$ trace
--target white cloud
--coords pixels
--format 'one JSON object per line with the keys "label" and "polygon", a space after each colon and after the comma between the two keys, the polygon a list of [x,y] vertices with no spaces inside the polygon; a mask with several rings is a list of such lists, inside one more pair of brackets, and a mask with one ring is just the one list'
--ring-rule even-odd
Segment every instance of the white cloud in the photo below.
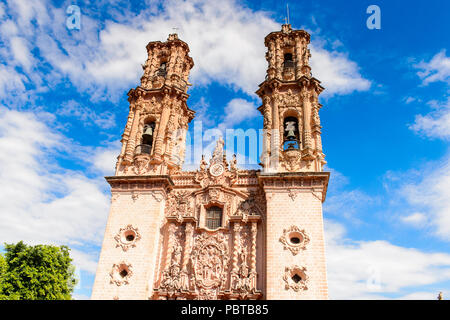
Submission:
{"label": "white cloud", "polygon": [[[102,192],[104,182],[100,179],[90,179],[80,173],[59,167],[54,159],[57,149],[62,147],[62,142],[67,143],[67,139],[59,134],[55,133],[35,115],[29,112],[18,112],[2,108],[0,112],[0,161],[2,165],[0,169],[0,178],[5,187],[0,195],[0,211],[2,215],[0,222],[0,242],[16,242],[22,240],[31,244],[41,243],[64,244],[72,246],[97,245],[101,243],[109,205],[109,197]],[[92,261],[88,264],[80,254],[76,254],[84,267],[92,271]]]}
{"label": "white cloud", "polygon": [[416,115],[414,124],[410,125],[409,128],[417,133],[422,134],[431,138],[450,139],[450,96],[445,102],[441,103],[435,101],[431,101],[428,103],[434,110],[425,115]]}
{"label": "white cloud", "polygon": [[[395,193],[400,197],[402,203],[406,202],[410,206],[421,213],[430,222],[423,226],[431,225],[436,235],[444,240],[450,241],[450,158],[447,154],[443,159],[435,163],[426,163],[422,169],[417,172],[409,171],[401,175],[402,179],[399,185],[395,187],[399,190]],[[411,215],[408,221],[408,217],[401,218],[404,221],[411,222]],[[421,219],[420,216],[415,216],[416,220]]]}
{"label": "white cloud", "polygon": [[419,101],[418,99],[414,97],[408,96],[409,97],[405,97],[404,100],[405,104],[409,104],[415,101]]}
{"label": "white cloud", "polygon": [[[174,27],[178,27],[180,37],[189,44],[195,64],[191,74],[191,79],[194,85],[207,85],[214,81],[244,92],[253,97],[259,83],[263,81],[267,66],[265,59],[264,37],[269,33],[280,29],[280,25],[270,18],[267,12],[254,11],[232,0],[218,2],[202,0],[188,1],[172,0],[163,2],[159,12],[154,12],[155,7],[148,11],[143,11],[137,16],[131,12],[125,12],[119,16],[118,22],[105,21],[104,25],[90,17],[89,8],[84,8],[80,32],[70,32],[66,29],[65,20],[67,16],[63,8],[55,8],[43,1],[26,2],[22,1],[9,2],[9,6],[15,14],[13,18],[15,29],[11,29],[12,25],[10,20],[2,22],[0,28],[6,28],[8,23],[10,32],[2,35],[6,39],[13,36],[18,37],[36,45],[40,55],[39,59],[53,66],[53,71],[43,73],[38,67],[43,64],[36,64],[27,75],[33,82],[39,80],[35,73],[51,82],[59,82],[67,76],[80,91],[89,93],[93,99],[114,99],[120,96],[121,91],[137,85],[142,72],[140,65],[146,60],[145,45],[150,41],[165,40]],[[323,82],[329,95],[338,94],[346,94],[356,91],[368,90],[370,82],[361,76],[356,63],[348,59],[347,54],[326,50],[317,42],[312,47],[313,55],[312,62],[314,75]],[[31,47],[26,50],[16,50],[15,58],[23,63],[30,61]],[[33,19],[37,20],[35,25],[30,23]],[[111,10],[105,2],[106,9]]]}
{"label": "white cloud", "polygon": [[117,161],[117,158],[120,153],[121,149],[121,145],[120,141],[116,141],[112,146],[105,148],[100,148],[102,147],[97,148],[92,159],[94,167],[103,175],[107,175],[109,176],[114,175],[115,171],[114,169]]}
{"label": "white cloud", "polygon": [[77,250],[71,249],[70,254],[74,264],[78,270],[83,270],[91,274],[95,274],[96,273],[98,258],[98,254],[93,255]]}
{"label": "white cloud", "polygon": [[446,56],[446,50],[444,49],[438,53],[428,62],[423,61],[420,63],[415,65],[414,67],[421,70],[417,74],[423,81],[424,86],[431,83],[440,81],[450,83],[450,58]]}
{"label": "white cloud", "polygon": [[244,99],[236,98],[229,101],[224,110],[225,114],[223,122],[218,125],[218,128],[222,130],[233,129],[235,125],[239,124],[245,120],[253,118],[259,116],[259,112],[257,110],[257,106],[253,103]]}
{"label": "white cloud", "polygon": [[366,91],[370,89],[372,83],[368,80],[363,78],[359,72],[359,66],[353,61],[349,60],[347,54],[335,51],[328,51],[321,47],[322,42],[316,41],[318,42],[313,41],[311,45],[311,66],[313,75],[322,82],[325,88],[324,95],[345,94],[349,94],[355,91]]}
{"label": "white cloud", "polygon": [[[345,230],[343,226],[330,220],[325,220],[325,233],[327,241],[326,251],[327,255],[327,265],[330,299],[386,299],[393,295],[403,299],[414,297],[421,298],[435,297],[441,289],[438,282],[450,280],[450,255],[446,253],[428,253],[412,248],[407,248],[394,245],[386,241],[379,240],[375,241],[352,241],[344,237]],[[405,295],[405,291],[415,287],[425,286],[436,285],[436,292],[425,293],[423,291]]]}
{"label": "white cloud", "polygon": [[327,166],[325,170],[330,172],[330,179],[329,188],[327,192],[327,197],[323,207],[324,213],[341,217],[358,224],[361,223],[360,217],[361,213],[365,212],[369,206],[377,204],[379,200],[378,197],[369,195],[361,190],[355,189],[347,189],[346,187],[349,183],[349,179],[341,173]]}
{"label": "white cloud", "polygon": [[419,212],[415,212],[407,216],[401,217],[401,220],[406,223],[409,224],[414,225],[412,226],[423,227],[427,222],[427,218],[425,214]]}
{"label": "white cloud", "polygon": [[28,48],[28,44],[27,44],[25,39],[20,37],[15,37],[11,38],[11,45],[12,53],[16,61],[28,71],[29,71],[34,61],[33,57],[32,57]]}
{"label": "white cloud", "polygon": [[100,113],[95,112],[93,109],[86,106],[82,106],[77,102],[73,100],[69,100],[61,105],[57,112],[58,115],[72,117],[80,120],[84,125],[88,126],[94,124],[101,128],[106,129],[110,128],[115,126],[115,115],[111,112],[107,111]]}

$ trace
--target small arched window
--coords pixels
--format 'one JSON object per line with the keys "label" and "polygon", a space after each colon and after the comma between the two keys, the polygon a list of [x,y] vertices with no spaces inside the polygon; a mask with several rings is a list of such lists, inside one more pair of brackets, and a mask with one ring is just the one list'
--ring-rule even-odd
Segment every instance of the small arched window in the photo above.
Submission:
{"label": "small arched window", "polygon": [[222,208],[221,208],[217,206],[213,206],[206,209],[206,219],[205,224],[208,229],[216,229],[220,227],[221,227],[222,223]]}

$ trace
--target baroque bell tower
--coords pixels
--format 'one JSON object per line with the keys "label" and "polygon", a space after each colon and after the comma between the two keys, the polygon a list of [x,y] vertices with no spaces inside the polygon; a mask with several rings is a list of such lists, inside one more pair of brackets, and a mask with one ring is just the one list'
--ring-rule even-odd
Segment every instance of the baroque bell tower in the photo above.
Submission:
{"label": "baroque bell tower", "polygon": [[323,166],[326,162],[322,151],[321,130],[319,111],[322,106],[318,101],[318,96],[324,89],[318,80],[312,77],[309,63],[310,53],[308,46],[311,37],[305,30],[293,30],[290,24],[284,24],[281,31],[271,33],[265,37],[266,53],[268,67],[265,81],[261,83],[256,93],[261,97],[263,104],[258,109],[264,117],[264,127],[263,148],[261,156],[262,171],[258,176],[266,198],[266,299],[328,299],[322,209],[322,203],[325,199],[330,172],[323,172]]}
{"label": "baroque bell tower", "polygon": [[116,175],[140,174],[143,170],[151,174],[164,174],[177,172],[181,169],[184,159],[186,132],[188,128],[188,123],[194,118],[194,112],[187,107],[186,101],[188,97],[187,91],[189,84],[188,79],[190,70],[194,64],[192,59],[188,54],[190,49],[186,43],[178,39],[177,34],[171,34],[166,42],[151,42],[147,45],[148,59],[142,67],[144,71],[140,86],[128,92],[130,107],[128,119],[122,138],[122,148],[116,167]]}
{"label": "baroque bell tower", "polygon": [[318,101],[319,94],[324,90],[319,81],[311,76],[311,69],[309,65],[310,51],[308,47],[310,36],[305,30],[293,30],[289,24],[284,24],[281,32],[273,32],[266,36],[265,44],[268,49],[266,56],[268,66],[266,78],[256,93],[261,97],[263,104],[259,109],[264,118],[264,127],[265,131],[263,152],[261,157],[263,166],[266,172],[321,171],[323,166],[326,162],[322,150],[320,118],[318,112],[322,106]]}
{"label": "baroque bell tower", "polygon": [[142,67],[144,71],[140,85],[128,92],[129,114],[122,138],[122,148],[116,164],[115,176],[105,178],[111,186],[111,205],[92,295],[92,299],[147,299],[153,292],[154,279],[158,261],[158,249],[161,238],[161,227],[165,209],[167,196],[174,184],[171,176],[180,172],[184,159],[186,135],[189,123],[194,117],[195,112],[189,109],[186,103],[188,97],[187,90],[190,85],[188,79],[190,71],[194,64],[189,54],[189,46],[178,38],[177,34],[170,34],[166,42],[156,41],[148,43],[147,48],[148,58]]}

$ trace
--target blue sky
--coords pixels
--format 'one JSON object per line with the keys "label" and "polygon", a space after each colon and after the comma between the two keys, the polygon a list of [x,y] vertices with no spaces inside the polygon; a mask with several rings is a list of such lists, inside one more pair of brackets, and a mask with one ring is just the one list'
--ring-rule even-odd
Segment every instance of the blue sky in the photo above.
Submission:
{"label": "blue sky", "polygon": [[[120,139],[128,114],[127,91],[138,85],[146,55],[145,46],[150,41],[165,40],[175,26],[180,37],[189,44],[195,65],[192,71],[189,103],[205,130],[217,128],[262,128],[262,119],[256,110],[261,102],[254,93],[264,78],[266,69],[264,35],[281,29],[288,2],[292,27],[311,32],[312,72],[326,89],[320,98],[323,148],[332,174],[324,209],[330,294],[333,299],[370,299],[401,298],[434,299],[439,291],[450,297],[450,169],[449,152],[450,126],[450,74],[448,1],[261,1],[142,1],[130,3],[122,1],[4,1],[0,1],[0,175],[2,183],[0,195],[0,242],[16,242],[65,244],[70,246],[81,280],[75,296],[79,299],[89,298],[109,207],[109,188],[102,176],[113,174],[115,159],[120,150]],[[381,30],[368,30],[366,8],[374,3],[381,8]],[[68,30],[66,8],[74,3],[81,9],[80,29]]]}

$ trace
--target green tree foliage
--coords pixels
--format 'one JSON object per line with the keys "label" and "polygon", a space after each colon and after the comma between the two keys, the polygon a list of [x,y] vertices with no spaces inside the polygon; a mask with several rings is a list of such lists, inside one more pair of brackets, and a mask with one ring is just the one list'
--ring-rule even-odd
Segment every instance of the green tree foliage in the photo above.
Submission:
{"label": "green tree foliage", "polygon": [[3,280],[7,269],[7,265],[6,261],[2,255],[0,253],[0,300],[2,300],[6,299],[2,292],[3,284],[4,280]]}
{"label": "green tree foliage", "polygon": [[77,281],[74,275],[74,268],[69,253],[69,248],[65,246],[38,245],[34,246],[25,245],[22,241],[16,244],[5,244],[5,252],[4,257],[0,257],[0,299],[15,300],[70,300],[75,285]]}

